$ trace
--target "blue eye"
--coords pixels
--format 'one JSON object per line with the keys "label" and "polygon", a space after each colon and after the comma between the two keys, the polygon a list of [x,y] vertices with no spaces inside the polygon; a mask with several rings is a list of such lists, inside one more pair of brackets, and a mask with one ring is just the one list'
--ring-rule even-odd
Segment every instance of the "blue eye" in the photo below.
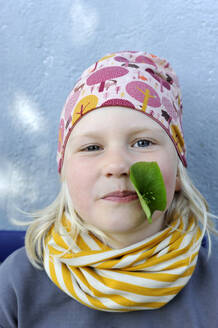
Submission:
{"label": "blue eye", "polygon": [[91,147],[95,147],[94,146],[100,147],[96,145],[92,145],[88,146],[85,148],[81,150],[84,151],[91,148]]}
{"label": "blue eye", "polygon": [[149,140],[145,139],[141,139],[135,142],[138,143],[142,141],[141,145],[143,145],[145,146],[141,148],[144,148],[150,146],[152,144],[154,144]]}

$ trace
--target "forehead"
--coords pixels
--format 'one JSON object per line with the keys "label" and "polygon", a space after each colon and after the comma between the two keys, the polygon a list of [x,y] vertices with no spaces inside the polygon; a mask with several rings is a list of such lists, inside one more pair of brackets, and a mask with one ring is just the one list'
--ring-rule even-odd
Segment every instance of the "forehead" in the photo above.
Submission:
{"label": "forehead", "polygon": [[129,108],[117,106],[111,107],[105,107],[94,110],[87,114],[77,123],[73,129],[71,134],[73,138],[81,137],[87,135],[87,134],[92,135],[104,134],[108,131],[113,132],[118,132],[122,133],[126,132],[133,133],[138,131],[136,130],[149,130],[161,134],[165,134],[164,130],[159,124],[149,117],[140,111]]}

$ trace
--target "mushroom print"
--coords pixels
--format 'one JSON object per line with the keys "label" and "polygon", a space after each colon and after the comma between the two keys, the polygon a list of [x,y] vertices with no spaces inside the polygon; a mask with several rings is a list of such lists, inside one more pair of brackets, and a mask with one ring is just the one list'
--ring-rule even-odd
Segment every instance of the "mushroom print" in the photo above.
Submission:
{"label": "mushroom print", "polygon": [[162,115],[169,124],[171,122],[171,118],[166,111],[162,110],[161,111]]}
{"label": "mushroom print", "polygon": [[90,75],[86,82],[88,86],[90,86],[101,83],[98,92],[102,92],[104,91],[105,83],[108,80],[112,80],[125,75],[128,74],[128,70],[122,67],[118,66],[112,66],[110,67],[102,68]]}
{"label": "mushroom print", "polygon": [[156,69],[157,67],[157,65],[149,58],[145,56],[141,55],[137,57],[135,61],[137,63],[144,63],[154,66]]}
{"label": "mushroom print", "polygon": [[149,85],[143,82],[139,81],[133,81],[135,82],[131,82],[126,85],[126,90],[129,95],[137,100],[143,104],[142,107],[142,111],[146,112],[147,105],[151,106],[152,107],[160,107],[161,103],[160,104],[160,99],[156,91]]}
{"label": "mushroom print", "polygon": [[172,136],[180,152],[182,152],[184,147],[184,140],[182,134],[181,134],[179,129],[176,124],[175,126],[174,124],[172,125],[171,126]]}
{"label": "mushroom print", "polygon": [[161,92],[163,92],[163,85],[166,89],[170,90],[171,88],[169,81],[168,83],[167,81],[164,77],[159,74],[156,73],[156,72],[149,68],[147,68],[146,70],[150,75],[151,73],[151,76],[159,82],[160,82],[161,86]]}
{"label": "mushroom print", "polygon": [[132,63],[127,59],[123,57],[119,56],[115,57],[114,59],[119,62],[123,62],[125,63],[121,65],[123,66],[130,67],[138,68],[138,66],[133,63]]}
{"label": "mushroom print", "polygon": [[80,100],[76,106],[74,111],[73,113],[72,122],[72,126],[77,121],[86,113],[97,106],[98,102],[98,97],[94,95],[91,95],[84,97]]}
{"label": "mushroom print", "polygon": [[107,55],[98,60],[98,62],[101,62],[110,58],[114,57],[114,54],[109,54],[111,55]]}
{"label": "mushroom print", "polygon": [[[166,121],[168,121],[168,123],[170,123],[173,117],[174,120],[178,119],[177,118],[178,114],[176,110],[176,109],[168,98],[164,97],[162,99],[162,103],[165,108],[166,108],[166,112],[162,110],[162,116],[165,117]],[[168,117],[168,119],[165,114],[165,113],[167,113]]]}
{"label": "mushroom print", "polygon": [[79,90],[75,92],[72,92],[68,98],[65,105],[65,113],[64,115],[66,123],[69,119],[71,115],[72,109],[77,101],[79,97],[80,93],[80,90]]}
{"label": "mushroom print", "polygon": [[155,68],[157,67],[155,63],[149,58],[145,56],[141,55],[142,56],[135,57],[137,58],[133,61],[132,62],[127,59],[127,58],[120,56],[113,57],[115,58],[113,59],[119,62],[123,62],[124,63],[123,66],[137,68],[139,68],[139,66],[135,64],[138,63],[146,63],[155,67]]}

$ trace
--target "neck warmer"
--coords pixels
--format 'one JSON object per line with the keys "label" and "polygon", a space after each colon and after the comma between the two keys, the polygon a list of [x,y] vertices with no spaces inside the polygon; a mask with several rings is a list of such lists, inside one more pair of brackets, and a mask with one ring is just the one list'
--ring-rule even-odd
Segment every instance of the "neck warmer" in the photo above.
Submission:
{"label": "neck warmer", "polygon": [[64,213],[62,219],[59,234],[52,226],[44,242],[44,268],[51,280],[63,291],[68,295],[79,302],[93,309],[111,312],[122,312],[157,309],[162,307],[173,299],[189,281],[194,271],[197,262],[198,254],[201,245],[202,233],[194,217],[184,218],[178,216],[172,219],[170,225],[154,235],[132,245],[119,249],[114,249],[106,245],[90,232],[81,232],[75,240],[69,235],[72,228],[69,217]]}

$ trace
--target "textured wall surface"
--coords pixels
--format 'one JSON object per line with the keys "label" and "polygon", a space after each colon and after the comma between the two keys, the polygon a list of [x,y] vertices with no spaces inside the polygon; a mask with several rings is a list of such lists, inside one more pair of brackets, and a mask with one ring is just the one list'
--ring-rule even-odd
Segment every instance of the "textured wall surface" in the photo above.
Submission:
{"label": "textured wall surface", "polygon": [[130,1],[112,0],[108,1],[92,0],[66,0],[62,1],[52,0],[16,0],[0,1],[0,130],[0,148],[1,152],[0,171],[0,229],[21,229],[12,225],[9,220],[10,216],[21,220],[24,216],[17,211],[16,206],[27,211],[45,207],[54,199],[59,189],[59,178],[57,172],[56,159],[57,137],[60,112],[67,96],[80,74],[85,68],[107,53],[122,50],[141,50],[151,52],[168,59],[179,76],[183,95],[184,113],[184,127],[185,137],[188,148],[188,170],[195,184],[205,196],[213,213],[218,214],[218,134],[217,130],[218,120],[218,2],[214,0],[204,1],[192,0],[172,1],[138,0]]}

